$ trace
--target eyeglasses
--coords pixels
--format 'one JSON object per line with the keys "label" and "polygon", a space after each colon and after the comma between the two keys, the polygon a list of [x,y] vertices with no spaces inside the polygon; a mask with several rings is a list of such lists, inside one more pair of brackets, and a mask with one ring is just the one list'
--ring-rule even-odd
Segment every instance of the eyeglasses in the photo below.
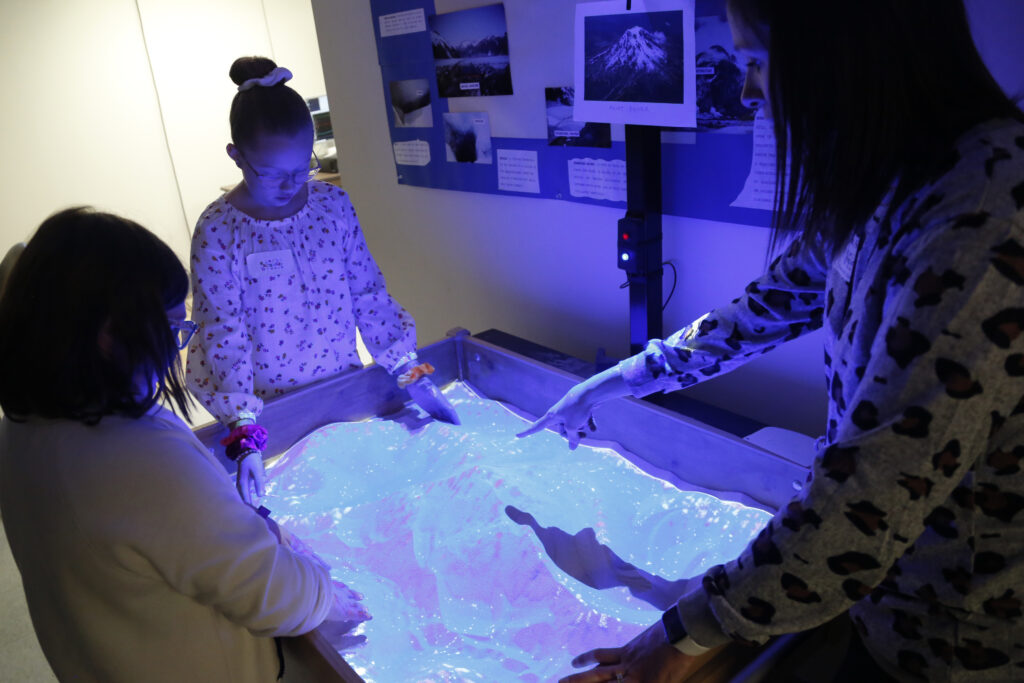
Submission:
{"label": "eyeglasses", "polygon": [[261,173],[245,158],[240,149],[236,148],[241,158],[260,182],[269,185],[278,185],[290,179],[295,185],[306,183],[314,179],[321,169],[321,164],[315,152],[310,160],[308,170],[291,173],[278,172],[270,173]]}
{"label": "eyeglasses", "polygon": [[176,343],[179,350],[186,348],[194,334],[198,331],[198,326],[196,322],[188,320],[182,321],[171,321],[169,324],[171,330],[175,337]]}

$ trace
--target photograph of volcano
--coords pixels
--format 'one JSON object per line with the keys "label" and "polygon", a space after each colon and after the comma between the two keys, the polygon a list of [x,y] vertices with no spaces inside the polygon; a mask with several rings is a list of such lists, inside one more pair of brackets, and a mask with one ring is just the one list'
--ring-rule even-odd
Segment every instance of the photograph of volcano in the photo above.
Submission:
{"label": "photograph of volcano", "polygon": [[694,70],[694,0],[633,0],[632,11],[624,11],[620,0],[607,0],[576,4],[573,53],[575,94],[574,119],[581,121],[634,124],[692,128],[696,126],[696,76]]}
{"label": "photograph of volcano", "polygon": [[471,9],[430,16],[429,20],[436,78],[440,97],[452,97],[512,95],[512,87],[506,18],[503,4],[499,3]]}
{"label": "photograph of volcano", "polygon": [[659,12],[636,12],[586,17],[584,21],[584,97],[589,100],[668,103],[680,104],[684,103],[683,36],[683,12],[678,10]]}

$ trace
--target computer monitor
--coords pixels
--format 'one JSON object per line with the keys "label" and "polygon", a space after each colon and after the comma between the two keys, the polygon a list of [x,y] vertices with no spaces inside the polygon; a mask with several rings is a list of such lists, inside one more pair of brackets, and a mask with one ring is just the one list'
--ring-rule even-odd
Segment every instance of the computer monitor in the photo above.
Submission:
{"label": "computer monitor", "polygon": [[337,154],[328,104],[327,95],[322,95],[314,98],[307,99],[306,103],[313,120],[315,136],[314,145],[314,151],[321,162],[321,168],[326,172],[336,173],[338,167]]}
{"label": "computer monitor", "polygon": [[328,140],[333,138],[333,133],[326,94],[317,97],[308,99],[306,101],[307,106],[312,116],[314,125],[315,137],[316,141]]}
{"label": "computer monitor", "polygon": [[333,139],[333,131],[329,112],[320,112],[312,114],[315,133],[315,139],[319,141]]}

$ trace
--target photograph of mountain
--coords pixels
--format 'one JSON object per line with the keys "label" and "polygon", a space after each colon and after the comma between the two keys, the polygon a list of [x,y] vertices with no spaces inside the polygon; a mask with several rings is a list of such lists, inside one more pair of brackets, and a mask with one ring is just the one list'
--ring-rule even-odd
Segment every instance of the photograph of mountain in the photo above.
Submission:
{"label": "photograph of mountain", "polygon": [[680,104],[684,102],[684,78],[683,11],[635,12],[587,16],[584,20],[584,98],[588,100]]}
{"label": "photograph of mountain", "polygon": [[545,95],[549,146],[583,146],[607,148],[611,146],[611,137],[610,124],[604,123],[581,122],[573,119],[574,87],[561,87],[545,88]]}
{"label": "photograph of mountain", "polygon": [[696,95],[694,21],[695,0],[644,0],[632,3],[633,11],[623,11],[621,0],[579,2],[575,8],[573,55],[575,98],[573,119],[580,121],[692,128],[696,127]]}
{"label": "photograph of mountain", "polygon": [[411,79],[390,82],[389,87],[392,111],[394,115],[395,127],[433,127],[430,87],[427,79]]}
{"label": "photograph of mountain", "polygon": [[429,21],[438,90],[441,97],[512,95],[512,85],[507,30],[504,5],[499,3],[471,9],[430,16]]}
{"label": "photograph of mountain", "polygon": [[450,162],[492,164],[492,146],[489,122],[489,115],[485,112],[456,112],[443,114],[446,148],[446,160]]}
{"label": "photograph of mountain", "polygon": [[745,66],[737,61],[729,27],[724,15],[714,16],[700,16],[695,18],[695,27],[697,114],[698,129],[728,132],[748,132],[752,130],[755,110],[745,107],[740,100],[745,74]]}

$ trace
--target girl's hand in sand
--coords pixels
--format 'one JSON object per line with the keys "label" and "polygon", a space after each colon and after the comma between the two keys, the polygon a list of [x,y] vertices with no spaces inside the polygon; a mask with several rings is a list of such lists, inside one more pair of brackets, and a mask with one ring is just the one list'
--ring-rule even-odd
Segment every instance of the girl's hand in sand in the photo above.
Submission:
{"label": "girl's hand in sand", "polygon": [[332,580],[334,590],[332,607],[325,621],[330,622],[353,622],[353,625],[370,620],[372,617],[366,608],[360,603],[364,596],[351,589],[342,582]]}

